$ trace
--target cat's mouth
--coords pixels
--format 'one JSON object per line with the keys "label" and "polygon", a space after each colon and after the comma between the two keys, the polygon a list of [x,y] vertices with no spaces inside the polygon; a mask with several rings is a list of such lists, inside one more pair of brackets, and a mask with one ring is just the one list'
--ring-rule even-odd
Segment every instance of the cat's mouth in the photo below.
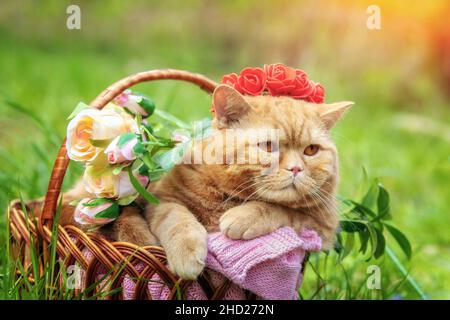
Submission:
{"label": "cat's mouth", "polygon": [[271,189],[274,191],[284,191],[292,189],[292,190],[296,190],[297,188],[295,182],[296,179],[294,178],[288,178],[281,182],[278,187],[274,188]]}
{"label": "cat's mouth", "polygon": [[282,187],[279,189],[277,190],[280,191],[291,189],[296,189],[296,187],[294,183],[294,181],[291,182],[287,185]]}
{"label": "cat's mouth", "polygon": [[295,177],[289,177],[285,179],[281,182],[275,187],[270,188],[271,190],[272,191],[277,193],[281,192],[285,192],[290,194],[291,195],[296,197],[307,194],[311,191],[310,188],[311,183],[299,176]]}
{"label": "cat's mouth", "polygon": [[258,197],[262,198],[269,202],[278,203],[289,202],[294,201],[301,198],[301,194],[292,181],[290,183],[285,185],[274,188],[268,188],[263,191],[258,192]]}
{"label": "cat's mouth", "polygon": [[271,179],[266,180],[261,189],[256,191],[257,196],[268,201],[277,203],[297,201],[303,199],[301,198],[309,194],[313,191],[312,185],[315,184],[309,177],[303,174],[304,175],[290,176],[292,175],[272,176]]}

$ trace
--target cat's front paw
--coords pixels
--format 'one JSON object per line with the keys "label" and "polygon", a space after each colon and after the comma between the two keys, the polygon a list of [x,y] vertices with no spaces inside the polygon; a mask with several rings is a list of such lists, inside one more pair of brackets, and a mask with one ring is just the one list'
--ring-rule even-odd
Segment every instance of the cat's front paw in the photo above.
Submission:
{"label": "cat's front paw", "polygon": [[169,267],[173,272],[182,278],[188,280],[195,280],[204,269],[207,252],[207,234],[205,229],[201,226],[174,235],[168,244],[165,248],[167,256]]}
{"label": "cat's front paw", "polygon": [[249,240],[275,231],[279,226],[275,221],[271,221],[271,219],[265,215],[262,214],[258,211],[252,211],[248,208],[244,206],[238,206],[228,210],[221,216],[219,225],[221,232],[231,239],[242,239]]}

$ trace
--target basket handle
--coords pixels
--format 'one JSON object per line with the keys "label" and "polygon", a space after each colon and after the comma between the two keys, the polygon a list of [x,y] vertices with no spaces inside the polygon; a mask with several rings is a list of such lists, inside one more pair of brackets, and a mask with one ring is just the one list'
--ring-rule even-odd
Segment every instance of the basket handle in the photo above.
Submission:
{"label": "basket handle", "polygon": [[[202,75],[181,70],[169,69],[157,69],[134,74],[120,80],[112,84],[93,100],[90,104],[93,107],[100,109],[106,105],[122,92],[136,84],[149,81],[167,79],[180,80],[190,82],[198,86],[208,93],[212,93],[217,85],[217,83]],[[59,151],[53,167],[46,194],[41,218],[38,223],[40,231],[44,225],[48,226],[52,225],[57,206],[63,180],[69,163],[69,159],[67,155],[66,144],[65,138],[59,150]]]}

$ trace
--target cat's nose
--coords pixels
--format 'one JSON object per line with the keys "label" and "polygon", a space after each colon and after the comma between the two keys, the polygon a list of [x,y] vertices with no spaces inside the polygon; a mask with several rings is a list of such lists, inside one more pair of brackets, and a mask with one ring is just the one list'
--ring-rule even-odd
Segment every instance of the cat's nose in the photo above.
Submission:
{"label": "cat's nose", "polygon": [[302,168],[298,166],[295,166],[287,169],[292,172],[294,176],[294,177],[303,170],[302,169]]}

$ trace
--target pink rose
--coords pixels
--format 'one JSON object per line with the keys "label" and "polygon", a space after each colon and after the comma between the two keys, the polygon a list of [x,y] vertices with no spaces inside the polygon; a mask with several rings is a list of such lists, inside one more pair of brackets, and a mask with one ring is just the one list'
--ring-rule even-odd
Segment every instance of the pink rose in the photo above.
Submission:
{"label": "pink rose", "polygon": [[324,101],[325,92],[324,88],[321,84],[317,83],[312,83],[312,85],[314,89],[313,92],[305,99],[309,102],[316,103],[323,103]]}
{"label": "pink rose", "polygon": [[125,91],[118,95],[114,100],[118,105],[123,106],[130,100],[129,94],[130,96],[131,92],[130,90],[125,90]]}
{"label": "pink rose", "polygon": [[[116,186],[116,191],[119,199],[128,197],[136,194],[137,192],[133,185],[132,184],[128,175],[128,172],[124,171],[122,171],[118,176],[118,180]],[[149,182],[149,178],[146,176],[138,174],[134,174],[139,183],[145,188],[146,188]]]}
{"label": "pink rose", "polygon": [[121,136],[118,136],[110,143],[104,152],[107,156],[108,162],[111,164],[115,164],[130,161],[136,159],[136,155],[134,153],[133,149],[139,141],[136,136],[132,138],[120,146],[118,144],[120,140]]}
{"label": "pink rose", "polygon": [[[107,201],[100,203],[97,205],[89,205],[89,202],[101,200],[102,199],[93,199],[85,198],[80,201],[76,207],[74,214],[74,220],[78,223],[84,225],[101,225],[106,224],[115,220],[119,213],[119,209],[117,204],[112,201]],[[102,215],[105,217],[97,217],[97,215]]]}
{"label": "pink rose", "polygon": [[150,99],[140,94],[135,94],[130,91],[132,90],[126,90],[118,95],[114,100],[115,103],[122,107],[126,107],[126,108],[135,113],[141,114],[144,118],[150,116],[155,111],[155,106],[154,102]]}

